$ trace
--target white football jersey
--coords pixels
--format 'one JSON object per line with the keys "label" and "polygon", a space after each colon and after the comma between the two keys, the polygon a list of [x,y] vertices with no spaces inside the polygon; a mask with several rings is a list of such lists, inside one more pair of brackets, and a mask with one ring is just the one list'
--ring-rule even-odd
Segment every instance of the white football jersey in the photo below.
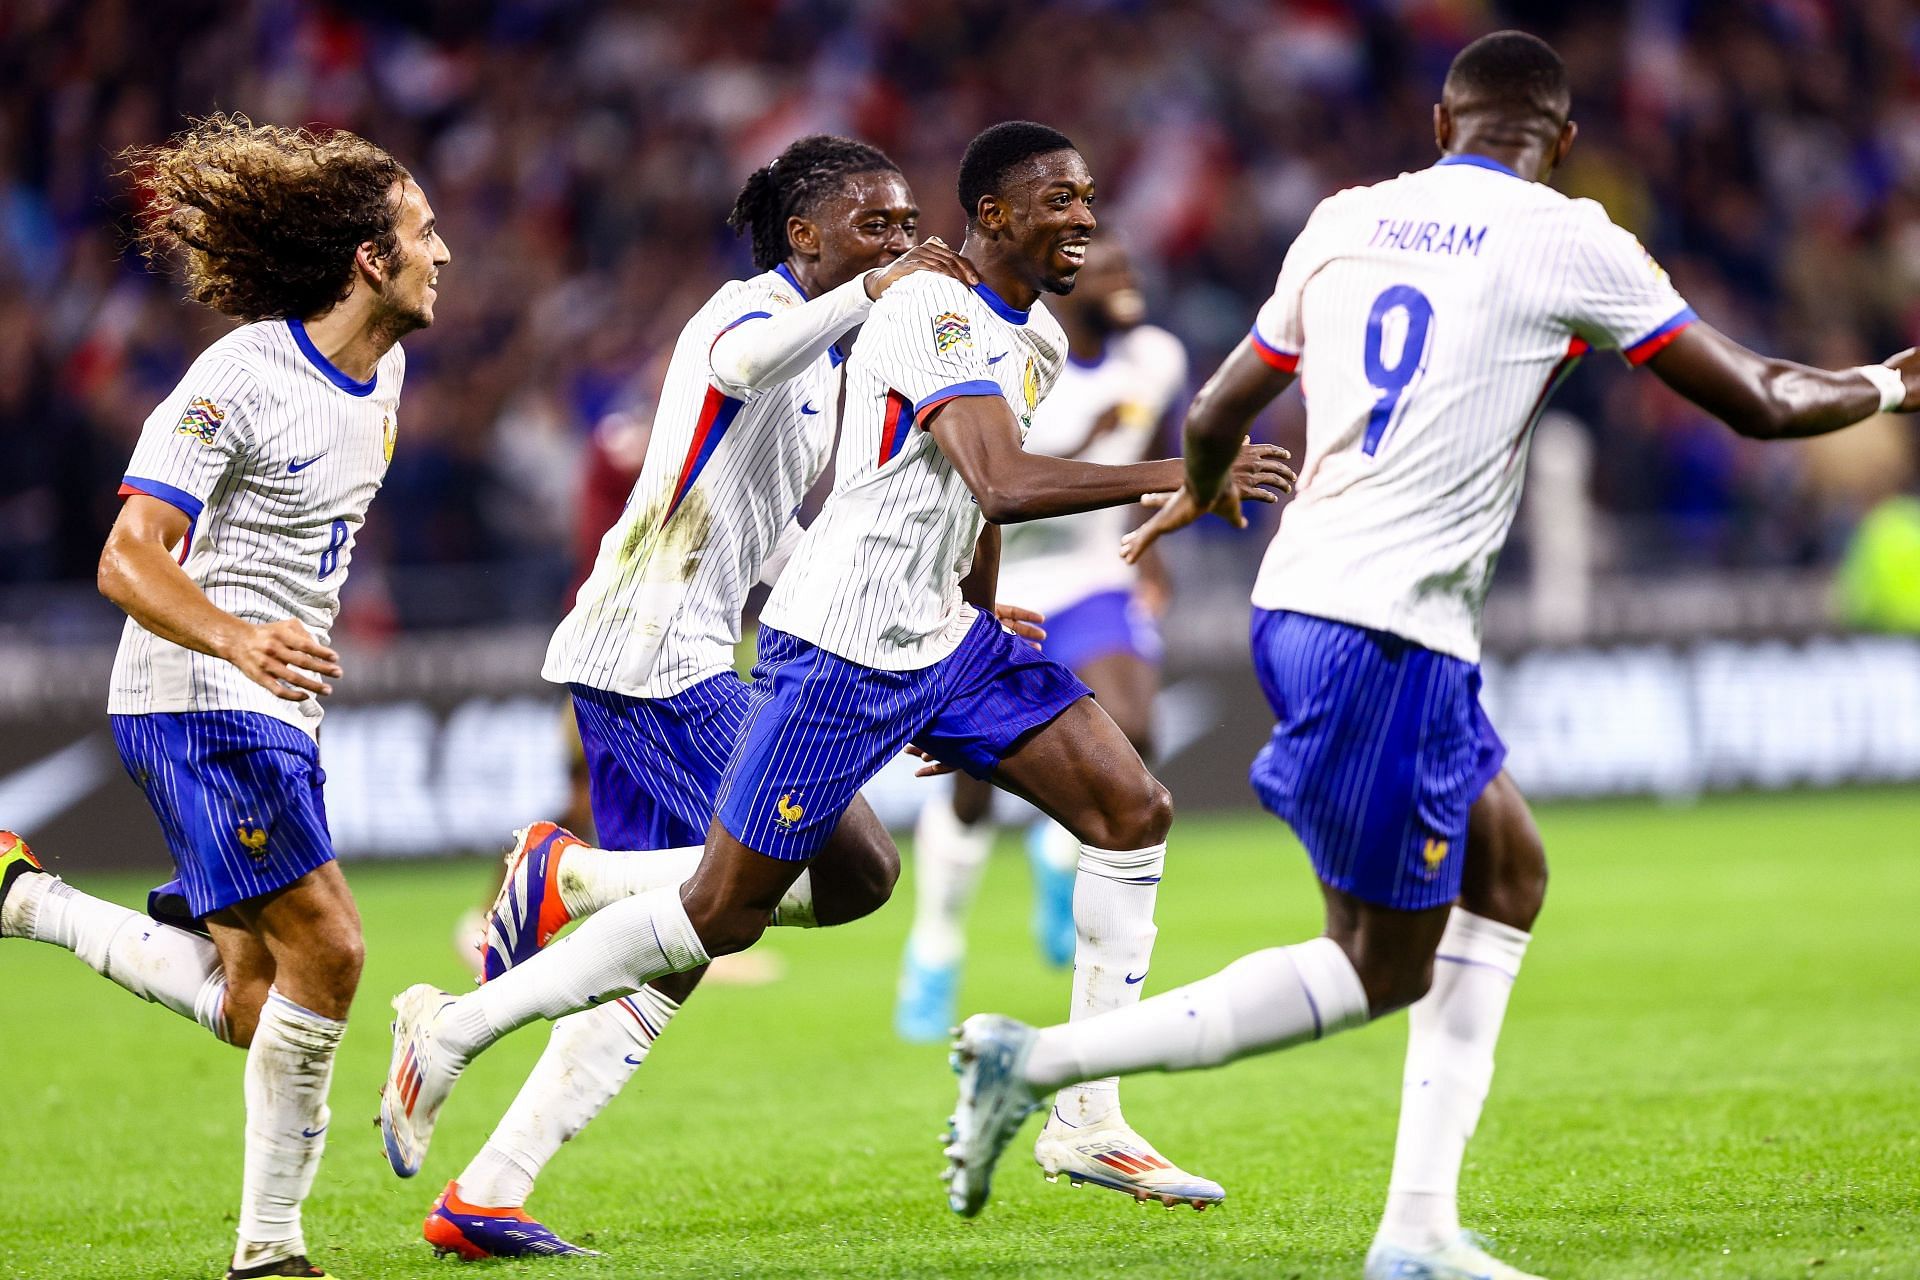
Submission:
{"label": "white football jersey", "polygon": [[720,335],[739,324],[803,304],[808,296],[783,267],[723,286],[684,326],[668,368],[642,472],[621,516],[603,537],[592,572],[550,642],[543,677],[637,697],[667,697],[732,667],[746,599],[777,541],[822,470],[832,445],[842,360],[831,348],[795,377],[757,392],[730,394],[713,375],[709,357]]}
{"label": "white football jersey", "polygon": [[858,664],[886,670],[924,669],[956,649],[975,616],[960,598],[959,582],[969,570],[983,521],[974,497],[923,424],[932,409],[957,397],[986,394],[1005,398],[1026,434],[1065,361],[1066,341],[1058,323],[1041,304],[1019,312],[983,285],[971,289],[947,277],[919,272],[892,286],[875,307],[847,364],[845,411],[833,492],[791,558],[762,615],[765,623]]}
{"label": "white football jersey", "polygon": [[1263,562],[1252,602],[1386,631],[1468,661],[1479,659],[1481,606],[1520,497],[1531,430],[1557,384],[1589,349],[1617,349],[1635,365],[1651,357],[1696,318],[1657,263],[1595,201],[1570,198],[1481,157],[1459,156],[1373,186],[1349,189],[1322,201],[1288,252],[1273,296],[1260,310],[1252,334],[1256,350],[1277,368],[1299,368],[1307,407],[1307,445],[1298,488]]}
{"label": "white football jersey", "polygon": [[[1108,465],[1125,465],[1143,460],[1161,422],[1185,387],[1188,360],[1180,339],[1160,328],[1143,325],[1110,337],[1097,361],[1081,362],[1070,354],[1055,386],[1036,414],[1026,447],[1030,451]],[[1134,515],[1131,507],[1115,507],[1005,527],[997,599],[1052,614],[1099,593],[1132,589],[1138,572],[1120,558],[1119,545]]]}
{"label": "white football jersey", "polygon": [[[250,623],[269,623],[292,617],[328,644],[358,530],[386,474],[397,439],[397,405],[405,370],[405,356],[397,344],[382,357],[371,380],[358,383],[336,368],[313,346],[299,320],[248,323],[212,344],[145,421],[120,492],[147,494],[180,508],[192,521],[180,552],[182,567],[215,606]],[[251,681],[230,663],[163,640],[128,619],[114,664],[109,711],[118,714],[225,710],[258,711],[315,733],[322,714],[321,700],[283,701]]]}

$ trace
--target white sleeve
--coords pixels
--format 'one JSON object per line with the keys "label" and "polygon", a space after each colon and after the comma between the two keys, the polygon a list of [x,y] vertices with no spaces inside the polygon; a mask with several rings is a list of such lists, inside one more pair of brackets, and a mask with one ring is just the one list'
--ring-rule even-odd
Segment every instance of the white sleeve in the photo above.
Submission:
{"label": "white sleeve", "polygon": [[945,277],[920,272],[892,287],[879,303],[861,337],[859,346],[872,360],[871,369],[911,406],[914,420],[919,423],[937,406],[963,396],[1002,396],[1002,389],[993,376],[984,339],[977,335],[978,317],[989,312],[988,304],[964,285]]}
{"label": "white sleeve", "polygon": [[789,519],[766,558],[761,567],[758,579],[761,584],[771,586],[776,584],[806,531],[797,519]]}
{"label": "white sleeve", "polygon": [[228,358],[203,356],[145,421],[121,484],[120,495],[143,494],[170,503],[195,520],[234,462],[254,449],[250,419],[257,403],[258,385],[255,372]]}
{"label": "white sleeve", "polygon": [[1596,201],[1576,200],[1571,235],[1571,259],[1562,317],[1575,335],[1599,349],[1618,349],[1630,363],[1637,365],[1652,357],[1698,317],[1676,290],[1664,271],[1632,234],[1614,223]]}
{"label": "white sleeve", "polygon": [[1319,204],[1287,252],[1272,295],[1260,308],[1249,336],[1258,355],[1269,365],[1286,372],[1296,372],[1304,350],[1305,337],[1302,311],[1303,291],[1325,263],[1324,230],[1330,220],[1328,209],[1339,198],[1338,193]]}
{"label": "white sleeve", "polygon": [[842,335],[865,320],[873,305],[865,290],[865,273],[819,297],[774,313],[759,311],[741,316],[720,332],[710,348],[709,362],[712,385],[727,395],[742,396],[781,384],[814,362]]}

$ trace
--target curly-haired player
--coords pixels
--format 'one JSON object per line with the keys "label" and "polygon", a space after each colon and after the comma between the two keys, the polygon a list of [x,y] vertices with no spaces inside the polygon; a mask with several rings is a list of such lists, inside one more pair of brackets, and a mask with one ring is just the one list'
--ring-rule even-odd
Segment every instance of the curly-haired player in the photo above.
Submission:
{"label": "curly-haired player", "polygon": [[358,529],[392,457],[404,360],[397,339],[432,322],[437,272],[450,258],[422,192],[395,158],[354,135],[255,125],[241,116],[213,116],[162,144],[126,152],[130,175],[151,195],[141,243],[154,262],[180,261],[190,296],[244,323],[208,348],[145,423],[120,491],[126,500],[100,561],[99,589],[129,614],[113,673],[109,712],[122,760],[155,809],[180,878],[153,895],[147,916],[86,895],[43,870],[18,836],[0,832],[0,933],[67,947],[102,975],[247,1050],[244,1181],[230,1278],[325,1275],[308,1260],[300,1213],[323,1151],[332,1065],[362,966],[358,911],[333,857],[323,805],[316,739],[320,702],[343,672],[328,641]]}

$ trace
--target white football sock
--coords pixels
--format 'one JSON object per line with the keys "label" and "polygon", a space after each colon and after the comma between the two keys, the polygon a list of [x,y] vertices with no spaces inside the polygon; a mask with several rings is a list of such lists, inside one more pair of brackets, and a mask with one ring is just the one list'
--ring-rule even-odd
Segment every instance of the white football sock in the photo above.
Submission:
{"label": "white football sock", "polygon": [[[672,886],[677,890],[697,869],[705,848],[696,845],[663,850],[608,850],[583,846],[569,847],[560,858],[558,888],[572,920],[579,921],[614,903],[655,889]],[[777,906],[771,923],[777,927],[816,927],[810,872],[804,870]]]}
{"label": "white football sock", "polygon": [[583,846],[570,846],[562,853],[557,878],[560,895],[573,919],[580,920],[616,902],[659,887],[681,885],[699,865],[704,847],[697,845],[656,851],[609,850]]}
{"label": "white football sock", "polygon": [[474,991],[457,998],[436,1017],[433,1029],[437,1043],[465,1062],[507,1033],[538,1018],[556,1019],[638,989],[656,978],[696,967],[710,960],[684,909],[677,886],[665,886],[611,904],[534,957]]}
{"label": "white football sock", "polygon": [[1465,1148],[1475,1129],[1492,1080],[1495,1049],[1511,991],[1531,936],[1526,932],[1456,908],[1451,913],[1437,951],[1433,984],[1428,994],[1410,1008],[1402,1103],[1389,1196],[1379,1237],[1405,1249],[1432,1249],[1459,1236],[1457,1189]]}
{"label": "white football sock", "polygon": [[908,948],[918,964],[937,969],[956,965],[965,957],[965,922],[994,839],[995,829],[990,819],[968,826],[956,816],[950,796],[936,796],[922,806],[914,833],[915,907]]}
{"label": "white football sock", "polygon": [[1249,1054],[1288,1047],[1364,1023],[1368,1018],[1367,998],[1357,973],[1338,944],[1325,936],[1305,943],[1251,953],[1207,978],[1109,1013],[1041,1030],[1025,1069],[1025,1079],[1044,1092],[1090,1077],[1154,1070],[1172,1071],[1215,1066]]}
{"label": "white football sock", "polygon": [[609,1004],[564,1017],[554,1023],[549,1044],[491,1137],[458,1179],[458,1196],[467,1203],[486,1207],[517,1208],[525,1205],[538,1174],[565,1143],[577,1135],[627,1083],[680,1006],[650,986]]}
{"label": "white football sock", "polygon": [[142,914],[86,894],[53,876],[20,876],[10,896],[8,932],[70,950],[88,966],[134,994],[198,1023],[223,1041],[229,1039],[225,1010],[227,981],[213,942],[197,934],[158,922]]}
{"label": "white football sock", "polygon": [[[1080,844],[1073,898],[1073,914],[1077,934],[1069,1022],[1078,1021],[1139,1003],[1157,931],[1152,919],[1167,848],[1165,843],[1137,851],[1113,851]],[[1077,1128],[1118,1108],[1118,1080],[1108,1075],[1063,1089],[1056,1101],[1056,1114],[1066,1123]]]}
{"label": "white football sock", "polygon": [[346,1024],[302,1008],[270,987],[248,1055],[244,1077],[247,1119],[242,1198],[234,1266],[243,1268],[306,1252],[301,1222],[301,1205],[311,1188],[323,1152],[329,1115],[326,1103],[335,1057]]}

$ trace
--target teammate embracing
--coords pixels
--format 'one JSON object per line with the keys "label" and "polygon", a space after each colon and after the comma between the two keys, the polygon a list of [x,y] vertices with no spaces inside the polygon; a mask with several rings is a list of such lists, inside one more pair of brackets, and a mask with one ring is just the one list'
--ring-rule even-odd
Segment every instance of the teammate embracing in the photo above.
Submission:
{"label": "teammate embracing", "polygon": [[1371,1280],[1527,1280],[1459,1227],[1456,1192],[1462,1159],[1491,1082],[1495,1042],[1546,886],[1545,854],[1525,801],[1502,767],[1505,749],[1479,705],[1480,605],[1518,502],[1529,435],[1555,385],[1585,352],[1613,348],[1746,436],[1778,439],[1831,432],[1879,412],[1920,408],[1920,359],[1908,351],[1886,365],[1831,372],[1755,355],[1700,322],[1644,250],[1595,203],[1567,199],[1543,184],[1574,142],[1566,70],[1550,46],[1521,32],[1501,32],[1472,43],[1452,63],[1435,116],[1437,166],[1324,200],[1294,243],[1252,332],[1208,382],[1186,421],[1187,484],[1128,544],[1130,555],[1212,506],[1249,420],[1300,376],[1308,399],[1308,460],[1254,591],[1254,665],[1279,723],[1251,770],[1255,791],[1306,845],[1326,896],[1325,936],[1244,956],[1215,975],[1103,1017],[1038,1030],[994,1014],[968,1018],[959,1035],[960,1102],[949,1167],[977,1209],[998,1152],[1048,1092],[1089,1075],[1197,1068],[1311,1041],[1411,1005],[1402,1112],[1387,1211],[1365,1265]]}
{"label": "teammate embracing", "polygon": [[129,152],[135,175],[154,193],[145,246],[156,260],[182,255],[191,296],[245,323],[207,349],[145,423],[120,491],[126,500],[100,561],[99,588],[129,615],[114,668],[109,708],[119,754],[157,814],[180,878],[154,898],[184,904],[180,928],[85,895],[40,869],[22,841],[0,832],[0,932],[66,947],[107,978],[247,1050],[244,1182],[230,1278],[325,1275],[308,1261],[300,1214],[326,1142],[328,1085],[363,956],[359,917],[329,842],[317,749],[320,703],[342,671],[328,641],[358,530],[394,452],[404,358],[397,339],[432,322],[437,272],[450,258],[422,192],[396,159],[353,135],[253,125],[241,116],[203,119],[167,144]]}
{"label": "teammate embracing", "polygon": [[[540,1018],[555,1018],[752,944],[835,831],[860,787],[908,744],[1027,796],[1082,840],[1082,872],[1099,882],[1082,896],[1101,919],[1085,982],[1076,974],[1075,1013],[1129,1003],[1146,971],[1154,932],[1151,913],[1172,814],[1169,797],[1075,676],[1002,628],[991,614],[998,529],[982,526],[1123,504],[1179,483],[1178,461],[1115,467],[1029,454],[1021,446],[1026,424],[1058,373],[1066,343],[1038,298],[1070,289],[1094,229],[1092,177],[1067,138],[1038,124],[1010,123],[987,130],[969,145],[958,185],[970,221],[964,253],[981,278],[973,287],[924,271],[899,283],[873,310],[850,361],[835,490],[788,565],[763,616],[758,668],[699,867],[684,885],[653,889],[604,908],[558,944],[458,999],[421,985],[400,996],[383,1124],[396,1170],[417,1170],[442,1104],[468,1062],[509,1031]],[[1219,1187],[1173,1168],[1124,1124],[1111,1084],[1046,1135],[1048,1170],[1117,1186],[1141,1198],[1207,1203],[1220,1197]],[[1271,445],[1240,449],[1222,506],[1291,482]]]}
{"label": "teammate embracing", "polygon": [[[747,180],[729,221],[750,238],[759,275],[723,285],[683,328],[665,378],[645,465],[622,515],[604,534],[593,570],[551,641],[543,675],[569,686],[589,772],[589,797],[601,849],[589,847],[550,822],[520,832],[487,927],[482,976],[490,982],[533,955],[570,921],[649,888],[678,885],[697,866],[722,774],[746,716],[749,686],[732,669],[747,595],[757,581],[774,577],[799,532],[793,515],[823,469],[833,441],[844,358],[837,345],[866,319],[876,299],[916,271],[943,271],[970,282],[973,270],[936,239],[913,247],[920,212],[901,172],[882,152],[856,140],[822,135],[799,139]],[[584,1254],[524,1211],[538,1172],[625,1086],[700,980],[703,967],[656,977],[633,994],[556,1021],[547,1049],[484,1148],[436,1201],[423,1232],[437,1250],[467,1257]],[[807,875],[788,889],[775,913],[777,925],[835,925],[862,917],[886,902],[898,873],[898,852],[865,801],[854,798]]]}

